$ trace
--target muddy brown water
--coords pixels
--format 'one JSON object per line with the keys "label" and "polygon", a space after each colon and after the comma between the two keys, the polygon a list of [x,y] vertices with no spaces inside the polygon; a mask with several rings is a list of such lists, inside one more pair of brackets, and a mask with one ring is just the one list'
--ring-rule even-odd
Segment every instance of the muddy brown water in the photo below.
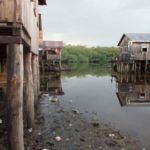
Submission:
{"label": "muddy brown water", "polygon": [[44,89],[51,91],[51,95],[58,95],[59,98],[67,102],[73,103],[74,106],[88,118],[90,114],[95,113],[101,122],[108,124],[115,128],[120,130],[124,133],[133,137],[141,146],[145,148],[150,149],[150,143],[149,145],[150,137],[150,131],[149,129],[150,121],[149,117],[150,113],[150,80],[149,76],[141,75],[137,74],[137,75],[133,74],[129,75],[124,74],[120,75],[113,73],[109,67],[91,66],[79,66],[70,72],[54,75],[50,75],[48,81],[40,86]]}

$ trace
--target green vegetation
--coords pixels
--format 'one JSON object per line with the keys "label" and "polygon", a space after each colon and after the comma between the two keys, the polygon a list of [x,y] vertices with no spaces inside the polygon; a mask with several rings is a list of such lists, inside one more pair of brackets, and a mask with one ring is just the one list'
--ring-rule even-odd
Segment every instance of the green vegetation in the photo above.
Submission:
{"label": "green vegetation", "polygon": [[112,59],[113,58],[117,56],[119,51],[118,48],[112,47],[92,47],[80,46],[80,45],[78,46],[68,45],[64,47],[62,51],[62,59],[64,62],[73,63],[97,63],[104,64],[110,62]]}

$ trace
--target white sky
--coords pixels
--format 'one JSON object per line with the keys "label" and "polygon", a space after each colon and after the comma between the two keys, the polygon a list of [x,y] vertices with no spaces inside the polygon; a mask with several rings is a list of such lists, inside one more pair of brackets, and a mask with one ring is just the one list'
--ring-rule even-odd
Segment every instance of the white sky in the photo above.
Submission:
{"label": "white sky", "polygon": [[63,40],[66,44],[70,43],[71,44],[80,44],[90,46],[116,46],[123,33],[150,33],[150,0],[47,0],[47,6],[40,7],[40,11],[42,14],[43,25],[44,37],[45,40]]}

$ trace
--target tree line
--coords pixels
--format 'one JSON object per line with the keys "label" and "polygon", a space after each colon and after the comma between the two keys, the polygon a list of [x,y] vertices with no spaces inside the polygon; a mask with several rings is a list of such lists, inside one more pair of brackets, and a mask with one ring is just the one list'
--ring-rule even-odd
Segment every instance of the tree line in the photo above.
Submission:
{"label": "tree line", "polygon": [[88,47],[79,45],[77,46],[71,45],[67,45],[63,48],[62,53],[62,61],[68,63],[97,63],[104,64],[109,62],[118,55],[119,52],[118,48],[114,47]]}

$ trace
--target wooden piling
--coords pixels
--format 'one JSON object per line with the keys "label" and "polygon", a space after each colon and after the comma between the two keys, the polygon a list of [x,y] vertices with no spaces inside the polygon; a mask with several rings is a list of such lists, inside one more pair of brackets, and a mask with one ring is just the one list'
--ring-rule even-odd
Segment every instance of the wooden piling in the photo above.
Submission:
{"label": "wooden piling", "polygon": [[27,127],[29,128],[33,128],[34,126],[34,95],[33,91],[34,93],[33,87],[34,89],[33,83],[32,70],[31,65],[32,53],[30,52],[25,52],[24,61],[24,74],[25,84],[24,97],[26,105],[26,111],[27,123]]}
{"label": "wooden piling", "polygon": [[38,67],[37,69],[38,65],[37,64],[38,62],[37,58],[38,56],[33,54],[32,57],[32,67],[33,81],[33,85],[34,89],[33,87],[34,91],[33,89],[34,93],[35,103],[34,102],[35,106],[36,106],[38,102]]}
{"label": "wooden piling", "polygon": [[7,64],[7,92],[8,110],[8,127],[9,133],[8,131],[9,137],[9,150],[24,150],[23,130],[23,45],[21,44],[10,44],[8,45]]}

